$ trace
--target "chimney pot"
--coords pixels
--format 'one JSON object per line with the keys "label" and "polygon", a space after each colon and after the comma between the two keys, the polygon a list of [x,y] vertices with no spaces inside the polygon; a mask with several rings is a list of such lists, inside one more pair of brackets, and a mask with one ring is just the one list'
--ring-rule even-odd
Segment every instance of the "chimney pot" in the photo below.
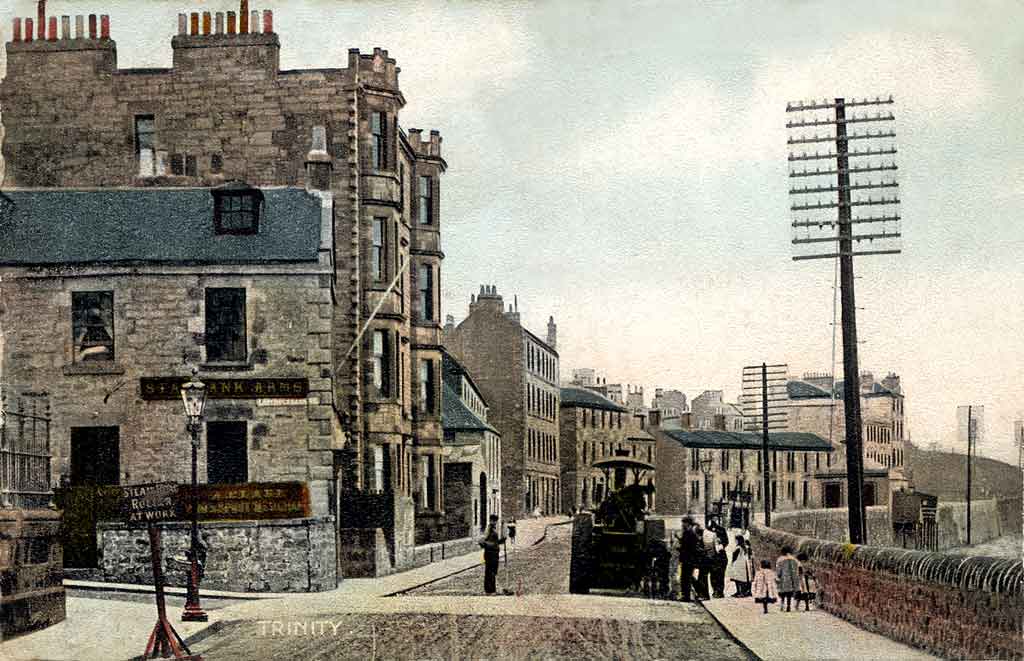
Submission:
{"label": "chimney pot", "polygon": [[39,0],[37,4],[37,23],[36,23],[38,32],[37,37],[39,41],[45,40],[46,36],[45,32],[46,24],[46,0]]}
{"label": "chimney pot", "polygon": [[12,33],[12,41],[17,42],[22,41],[22,19],[18,17],[13,18]]}
{"label": "chimney pot", "polygon": [[215,32],[218,36],[224,34],[224,12],[216,12],[215,17]]}
{"label": "chimney pot", "polygon": [[75,15],[75,39],[80,39],[84,38],[85,34],[84,25],[84,15]]}
{"label": "chimney pot", "polygon": [[236,15],[234,11],[227,11],[227,32],[230,36],[236,34]]}
{"label": "chimney pot", "polygon": [[240,0],[239,21],[240,19],[239,33],[244,34],[249,32],[249,5],[248,0]]}
{"label": "chimney pot", "polygon": [[57,41],[57,17],[53,17],[49,17],[48,22],[48,29],[47,40],[52,41]]}
{"label": "chimney pot", "polygon": [[250,17],[250,31],[253,33],[259,33],[259,14],[257,10],[252,10]]}
{"label": "chimney pot", "polygon": [[100,20],[100,28],[101,26],[100,35],[101,39],[110,39],[110,24],[109,15],[101,15]]}
{"label": "chimney pot", "polygon": [[25,42],[32,42],[34,39],[34,33],[33,29],[34,23],[32,18],[25,18]]}
{"label": "chimney pot", "polygon": [[194,36],[199,35],[199,14],[196,12],[192,12],[190,15],[190,34]]}
{"label": "chimney pot", "polygon": [[88,14],[88,27],[89,39],[97,39],[97,16],[94,14]]}
{"label": "chimney pot", "polygon": [[211,31],[211,13],[205,10],[202,14],[202,34],[206,36],[210,35]]}
{"label": "chimney pot", "polygon": [[263,31],[265,34],[269,34],[273,33],[273,14],[272,10],[263,10]]}
{"label": "chimney pot", "polygon": [[178,35],[187,35],[187,28],[188,22],[187,15],[183,13],[178,13]]}
{"label": "chimney pot", "polygon": [[66,40],[71,38],[71,29],[70,16],[66,15],[61,16],[61,39]]}

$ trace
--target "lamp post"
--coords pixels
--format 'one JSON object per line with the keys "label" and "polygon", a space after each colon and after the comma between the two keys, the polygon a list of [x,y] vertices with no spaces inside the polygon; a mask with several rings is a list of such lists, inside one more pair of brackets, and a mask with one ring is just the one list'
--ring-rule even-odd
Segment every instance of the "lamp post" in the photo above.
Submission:
{"label": "lamp post", "polygon": [[198,370],[193,368],[192,379],[180,388],[187,418],[186,430],[191,434],[191,490],[190,494],[191,508],[190,573],[186,601],[182,615],[182,621],[207,621],[208,617],[200,605],[199,592],[199,562],[200,544],[198,527],[197,458],[201,421],[207,393],[207,386],[196,377]]}
{"label": "lamp post", "polygon": [[712,464],[712,458],[709,456],[702,459],[699,462],[700,469],[704,475],[704,515],[705,527],[707,524],[709,509],[710,497],[709,480]]}

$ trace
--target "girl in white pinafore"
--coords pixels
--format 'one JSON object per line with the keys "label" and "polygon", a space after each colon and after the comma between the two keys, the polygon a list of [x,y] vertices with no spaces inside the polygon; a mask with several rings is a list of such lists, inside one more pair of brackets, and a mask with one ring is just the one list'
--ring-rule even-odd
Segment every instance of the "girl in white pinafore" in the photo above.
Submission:
{"label": "girl in white pinafore", "polygon": [[757,572],[754,577],[752,585],[752,592],[755,602],[763,604],[764,613],[767,614],[769,603],[775,603],[778,599],[779,595],[776,583],[776,574],[771,568],[771,564],[769,560],[761,560],[761,567]]}

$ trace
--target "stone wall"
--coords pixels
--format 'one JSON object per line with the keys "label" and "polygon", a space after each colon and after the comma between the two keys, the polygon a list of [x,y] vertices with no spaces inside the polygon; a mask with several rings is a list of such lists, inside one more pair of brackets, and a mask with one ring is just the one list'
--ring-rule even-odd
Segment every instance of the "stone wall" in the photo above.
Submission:
{"label": "stone wall", "polygon": [[[337,567],[334,517],[309,518],[258,521],[200,522],[200,534],[207,547],[207,560],[202,584],[203,588],[243,592],[315,592],[334,589],[337,585]],[[99,568],[106,582],[153,584],[148,533],[145,529],[129,529],[121,523],[102,523],[98,525]],[[186,586],[187,582],[186,552],[190,543],[190,524],[186,522],[160,523],[165,579],[168,585]]]}
{"label": "stone wall", "polygon": [[[71,472],[71,429],[78,427],[117,427],[119,432],[118,483],[134,484],[163,480],[188,482],[190,447],[180,401],[144,401],[141,394],[140,377],[188,376],[188,366],[205,360],[205,289],[211,287],[244,287],[246,291],[246,328],[250,359],[241,372],[205,366],[200,377],[266,378],[271,377],[307,377],[311,391],[306,399],[209,400],[205,413],[206,421],[245,421],[249,481],[309,481],[315,514],[328,514],[325,484],[332,478],[333,450],[340,448],[342,440],[334,410],[329,351],[330,342],[330,287],[313,263],[276,274],[244,273],[227,274],[201,268],[164,271],[163,267],[54,272],[51,277],[4,279],[3,292],[6,301],[4,358],[5,378],[15,383],[45,385],[52,399],[51,443],[53,480]],[[114,291],[114,361],[73,362],[71,317],[72,291]],[[207,441],[203,438],[198,458],[199,481],[206,481]]]}
{"label": "stone wall", "polygon": [[0,633],[2,638],[52,625],[65,619],[65,590],[62,583],[63,574],[62,551],[59,533],[61,521],[59,512],[47,510],[0,510]]}
{"label": "stone wall", "polygon": [[[775,529],[818,539],[845,542],[849,540],[847,513],[846,508],[833,508],[787,512],[772,512],[772,524]],[[1008,499],[975,501],[972,505],[972,544],[978,544],[1021,530],[1021,504],[1019,499]],[[938,550],[966,545],[966,503],[940,503],[937,514],[938,536]],[[894,539],[888,506],[867,507],[868,546],[897,546],[899,541]]]}
{"label": "stone wall", "polygon": [[339,556],[339,575],[339,579],[353,577],[366,577],[373,578],[390,574],[393,570],[384,533],[381,528],[341,528],[338,532]]}
{"label": "stone wall", "polygon": [[751,540],[756,563],[765,558],[773,562],[785,545],[808,555],[807,565],[819,583],[818,601],[822,608],[860,627],[946,658],[1018,659],[1022,657],[1021,638],[1024,619],[1024,568],[1019,559],[999,559],[845,544],[804,537],[754,524],[751,529]]}

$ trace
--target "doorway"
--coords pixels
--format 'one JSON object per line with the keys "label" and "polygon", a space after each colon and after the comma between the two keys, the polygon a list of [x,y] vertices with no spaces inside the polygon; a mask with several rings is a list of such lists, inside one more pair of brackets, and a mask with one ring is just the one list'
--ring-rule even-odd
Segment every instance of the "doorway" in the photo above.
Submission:
{"label": "doorway", "polygon": [[119,427],[71,427],[71,463],[70,486],[91,486],[118,485],[120,481],[119,458]]}
{"label": "doorway", "polygon": [[247,456],[247,426],[245,422],[207,422],[207,484],[238,484],[248,481]]}
{"label": "doorway", "polygon": [[823,492],[824,506],[826,508],[837,508],[841,506],[841,485],[837,483],[825,483]]}

